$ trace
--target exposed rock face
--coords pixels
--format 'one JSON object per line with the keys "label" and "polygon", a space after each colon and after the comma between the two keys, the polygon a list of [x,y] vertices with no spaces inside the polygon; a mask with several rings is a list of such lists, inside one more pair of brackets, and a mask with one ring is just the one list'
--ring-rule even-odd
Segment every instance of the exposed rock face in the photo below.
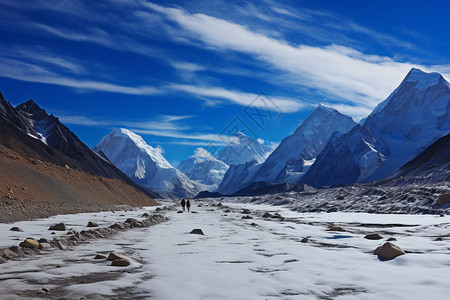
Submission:
{"label": "exposed rock face", "polygon": [[401,255],[403,255],[406,253],[399,247],[389,242],[387,242],[381,246],[376,248],[373,255],[377,255],[381,258],[386,260],[390,260],[395,258]]}

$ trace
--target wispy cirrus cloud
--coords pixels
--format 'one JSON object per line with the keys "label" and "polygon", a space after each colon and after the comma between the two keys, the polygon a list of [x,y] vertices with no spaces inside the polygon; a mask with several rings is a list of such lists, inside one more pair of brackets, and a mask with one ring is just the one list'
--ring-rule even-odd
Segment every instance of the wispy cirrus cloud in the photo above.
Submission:
{"label": "wispy cirrus cloud", "polygon": [[226,89],[221,87],[211,87],[175,84],[170,86],[171,89],[181,91],[206,98],[209,105],[214,105],[218,102],[229,101],[242,106],[249,106],[285,112],[294,112],[310,105],[303,103],[299,100],[281,97],[270,97],[270,101],[273,106],[268,106],[264,99],[257,94],[249,93]]}
{"label": "wispy cirrus cloud", "polygon": [[246,54],[255,59],[268,64],[273,68],[284,71],[289,79],[298,84],[314,88],[331,99],[347,102],[366,110],[372,108],[379,102],[388,96],[391,91],[397,86],[412,67],[418,67],[425,70],[431,69],[425,66],[404,62],[398,62],[388,57],[365,54],[352,48],[336,45],[321,47],[302,45],[296,45],[284,40],[273,38],[251,30],[245,26],[222,19],[199,13],[193,14],[181,9],[161,6],[151,3],[146,3],[147,7],[166,16],[168,20],[177,24],[178,31],[173,30],[170,32],[184,37],[194,41],[201,41],[205,46],[224,51],[235,51]]}

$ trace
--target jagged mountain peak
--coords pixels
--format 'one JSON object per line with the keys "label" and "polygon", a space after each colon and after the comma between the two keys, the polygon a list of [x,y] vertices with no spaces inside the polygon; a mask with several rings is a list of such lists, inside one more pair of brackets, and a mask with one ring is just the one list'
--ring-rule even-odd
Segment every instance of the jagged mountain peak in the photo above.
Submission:
{"label": "jagged mountain peak", "polygon": [[141,136],[125,128],[117,128],[101,139],[100,143],[92,149],[97,152],[102,151],[110,161],[131,178],[133,181],[142,186],[153,190],[160,191],[170,192],[179,197],[193,197],[201,190],[201,186],[195,182],[191,181],[186,175],[175,168],[165,159],[160,150],[147,144]]}
{"label": "jagged mountain peak", "polygon": [[439,81],[444,80],[443,76],[439,73],[435,72],[425,72],[417,68],[412,68],[409,72],[405,78],[404,82],[418,83],[415,85],[419,88],[425,88],[429,86],[437,84]]}
{"label": "jagged mountain peak", "polygon": [[222,161],[228,165],[234,165],[243,164],[252,160],[256,160],[258,163],[263,162],[272,151],[272,147],[263,144],[260,139],[254,139],[248,136],[242,132],[238,131],[230,138],[224,150],[219,155],[218,159]]}

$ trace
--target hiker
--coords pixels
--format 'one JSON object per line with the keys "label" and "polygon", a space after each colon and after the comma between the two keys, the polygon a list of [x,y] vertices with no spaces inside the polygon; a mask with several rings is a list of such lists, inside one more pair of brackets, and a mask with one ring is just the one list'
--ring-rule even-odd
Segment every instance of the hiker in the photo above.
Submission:
{"label": "hiker", "polygon": [[190,202],[191,201],[187,200],[186,205],[188,212],[190,212]]}
{"label": "hiker", "polygon": [[185,207],[186,203],[185,199],[182,199],[181,204],[183,212],[184,210],[185,212]]}

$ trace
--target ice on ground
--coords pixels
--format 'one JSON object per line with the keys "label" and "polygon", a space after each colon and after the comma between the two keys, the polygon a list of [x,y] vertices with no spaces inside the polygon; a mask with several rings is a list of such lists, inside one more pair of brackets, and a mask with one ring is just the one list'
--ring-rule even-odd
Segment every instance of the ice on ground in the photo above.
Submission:
{"label": "ice on ground", "polygon": [[[35,291],[44,287],[60,292],[63,298],[105,296],[164,299],[326,299],[330,298],[385,299],[446,299],[450,292],[447,279],[450,275],[450,254],[449,239],[450,217],[394,215],[378,215],[362,213],[299,213],[284,208],[265,205],[239,204],[226,204],[229,208],[210,206],[197,207],[197,201],[192,207],[197,213],[168,213],[169,221],[144,229],[133,229],[105,239],[97,240],[87,245],[78,246],[71,251],[57,251],[53,253],[3,264],[0,276],[0,290],[3,295],[19,295],[25,291]],[[92,214],[57,216],[59,221],[83,225],[89,220],[98,221],[103,219],[106,225],[142,214],[144,210],[129,212],[123,217],[110,213]],[[398,239],[394,243],[408,253],[390,261],[381,261],[371,253],[389,237]],[[132,265],[123,269],[108,266],[107,262],[92,260],[96,253],[105,253],[109,251],[117,251],[131,258]],[[56,222],[55,218],[30,222],[10,224],[8,226],[21,226],[25,230],[36,229]],[[286,220],[262,218],[263,212],[280,213]],[[382,240],[368,240],[363,237],[369,233],[380,233]],[[243,220],[241,212],[245,208],[250,209],[253,219]],[[194,228],[201,228],[206,235],[188,234]],[[344,231],[328,231],[331,224],[341,227]],[[302,243],[303,237],[308,237],[310,242]],[[445,241],[435,241],[435,237],[443,237]]]}

